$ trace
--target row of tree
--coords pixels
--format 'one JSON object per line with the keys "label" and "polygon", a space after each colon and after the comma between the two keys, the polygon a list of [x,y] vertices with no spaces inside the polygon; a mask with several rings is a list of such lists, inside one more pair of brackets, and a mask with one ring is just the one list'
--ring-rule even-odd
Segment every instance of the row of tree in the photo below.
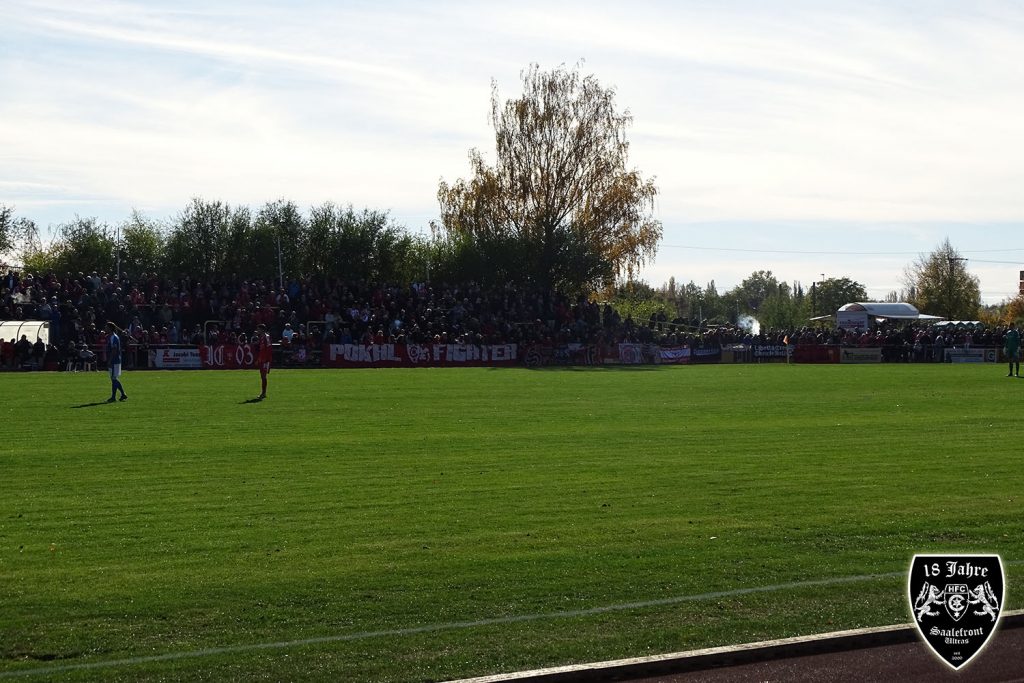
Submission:
{"label": "row of tree", "polygon": [[[618,296],[627,304],[648,313],[657,312],[691,321],[734,322],[745,316],[755,318],[763,327],[798,328],[817,317],[832,315],[845,303],[869,301],[865,286],[846,277],[826,278],[807,287],[799,282],[780,282],[769,270],[758,270],[732,289],[719,293],[713,281],[703,288],[692,281],[680,287],[673,278],[657,290],[645,285],[631,284],[618,289]],[[965,261],[947,239],[933,252],[921,256],[904,270],[905,290],[891,291],[885,298],[885,302],[910,302],[924,313],[941,316],[950,320],[986,320],[990,322],[1024,319],[1024,296],[987,308],[982,305],[979,280],[967,270]]]}
{"label": "row of tree", "polygon": [[799,282],[780,282],[769,270],[760,270],[753,273],[738,285],[720,293],[714,281],[702,286],[692,281],[682,286],[673,278],[656,290],[645,283],[630,282],[616,288],[615,295],[620,307],[628,311],[636,318],[648,319],[652,314],[661,315],[670,320],[682,319],[690,326],[734,323],[745,318],[755,318],[763,328],[797,328],[807,325],[812,318],[833,313],[843,304],[855,301],[865,301],[867,296],[864,286],[847,278],[829,278],[806,287]]}
{"label": "row of tree", "polygon": [[[658,291],[632,281],[639,268],[656,254],[663,227],[653,216],[658,189],[628,164],[627,130],[631,115],[616,111],[614,89],[603,88],[593,76],[581,76],[578,67],[542,71],[535,64],[522,73],[522,96],[503,101],[493,83],[490,118],[495,134],[495,164],[488,164],[479,150],[470,150],[471,177],[439,185],[440,222],[431,224],[430,235],[412,235],[383,212],[324,203],[304,213],[294,202],[279,199],[257,210],[196,198],[175,218],[161,223],[136,212],[116,227],[83,217],[58,226],[53,240],[43,248],[35,224],[0,204],[0,255],[19,246],[26,266],[34,271],[156,273],[170,276],[226,274],[271,280],[281,276],[333,277],[391,282],[422,280],[525,284],[572,294],[613,291],[617,283],[632,283],[617,294],[624,307],[644,294],[645,305],[676,319],[730,321],[746,313],[771,326],[792,327],[847,302],[867,299],[864,286],[845,278],[830,278],[807,286],[779,282],[770,271],[757,271],[730,291],[719,295],[714,284],[678,286],[673,279]],[[907,268],[907,290],[891,297],[912,301],[924,312],[955,318],[977,318],[980,299],[978,283],[947,240],[937,251]]]}
{"label": "row of tree", "polygon": [[354,279],[403,280],[424,278],[428,253],[425,240],[414,237],[393,222],[385,212],[338,207],[330,202],[314,207],[305,215],[294,202],[282,200],[265,204],[260,210],[196,198],[176,217],[168,221],[155,220],[136,212],[115,226],[90,218],[79,217],[57,226],[49,246],[40,247],[35,226],[25,220],[13,241],[20,247],[25,268],[38,272],[78,273],[96,271],[137,276],[141,273],[156,273],[172,277],[185,273],[206,277],[215,274],[231,274],[247,278],[277,279],[278,275],[341,276]]}
{"label": "row of tree", "polygon": [[[115,226],[81,216],[56,227],[53,240],[45,248],[40,245],[37,226],[27,218],[16,216],[11,208],[0,204],[0,233],[5,251],[19,250],[27,271],[60,273],[117,272],[133,277],[146,272],[174,278],[185,273],[205,278],[217,274],[275,281],[280,277],[323,277],[399,283],[426,280],[446,282],[525,283],[533,279],[522,268],[523,253],[500,241],[441,231],[415,235],[391,220],[386,212],[323,204],[303,213],[294,202],[283,200],[267,203],[259,211],[196,198],[174,219],[160,222],[136,212]],[[686,320],[691,325],[732,322],[749,315],[767,327],[787,328],[803,326],[815,316],[832,314],[844,303],[869,300],[865,285],[845,277],[827,278],[811,284],[780,282],[770,270],[757,270],[733,288],[720,293],[714,281],[702,286],[692,281],[684,285],[671,278],[658,289],[636,279],[620,280],[615,286],[589,290],[613,299],[621,309],[645,320],[653,313]],[[934,251],[909,265],[905,272],[906,289],[889,293],[887,301],[910,301],[923,312],[960,320],[983,317],[978,279],[967,271],[965,261],[947,240]],[[1024,300],[1003,305],[1013,319],[1024,314]],[[1003,317],[1000,309],[988,313],[989,317]]]}
{"label": "row of tree", "polygon": [[[276,280],[280,277],[324,277],[385,282],[422,281],[545,284],[553,281],[528,265],[530,249],[519,240],[438,229],[435,225],[428,234],[415,234],[393,221],[387,212],[323,203],[303,212],[296,203],[286,200],[271,201],[258,209],[195,198],[175,218],[159,221],[135,211],[125,220],[113,225],[85,216],[51,227],[52,238],[43,246],[37,225],[29,219],[15,216],[12,207],[0,205],[4,242],[0,254],[11,253],[28,271],[66,273],[90,272],[121,273],[132,277],[147,272],[172,277],[187,273],[202,277],[223,274],[252,279]],[[559,262],[555,270],[562,274],[552,286],[574,292],[583,291],[584,282],[566,276],[571,266]]]}

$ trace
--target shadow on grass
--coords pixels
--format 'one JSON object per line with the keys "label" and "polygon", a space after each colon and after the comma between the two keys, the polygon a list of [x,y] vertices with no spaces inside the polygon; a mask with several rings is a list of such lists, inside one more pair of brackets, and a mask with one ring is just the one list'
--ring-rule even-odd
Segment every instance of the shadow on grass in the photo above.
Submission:
{"label": "shadow on grass", "polygon": [[77,405],[71,406],[72,409],[87,408],[108,405],[113,404],[107,400],[89,403],[85,403]]}
{"label": "shadow on grass", "polygon": [[489,370],[494,371],[499,371],[513,369],[525,369],[538,372],[656,372],[663,366],[657,365],[611,365],[578,365],[574,366],[550,365],[533,367],[527,366],[503,367],[490,367]]}
{"label": "shadow on grass", "polygon": [[251,404],[262,403],[265,399],[257,397],[255,398],[247,399],[239,403],[240,405]]}

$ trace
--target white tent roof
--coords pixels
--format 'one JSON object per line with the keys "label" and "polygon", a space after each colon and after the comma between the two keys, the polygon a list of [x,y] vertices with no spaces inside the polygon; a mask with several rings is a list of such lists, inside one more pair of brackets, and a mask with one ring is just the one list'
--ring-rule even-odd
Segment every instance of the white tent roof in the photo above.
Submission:
{"label": "white tent roof", "polygon": [[49,333],[50,321],[28,320],[15,320],[13,321],[0,321],[0,339],[5,340],[13,339],[16,341],[20,340],[22,335],[26,336],[29,342],[35,343],[37,337],[41,338],[44,343],[49,344]]}
{"label": "white tent roof", "polygon": [[900,302],[896,303],[857,302],[845,304],[838,311],[864,312],[871,316],[879,318],[901,320],[919,320],[926,321],[943,320],[941,316],[922,314],[912,304]]}

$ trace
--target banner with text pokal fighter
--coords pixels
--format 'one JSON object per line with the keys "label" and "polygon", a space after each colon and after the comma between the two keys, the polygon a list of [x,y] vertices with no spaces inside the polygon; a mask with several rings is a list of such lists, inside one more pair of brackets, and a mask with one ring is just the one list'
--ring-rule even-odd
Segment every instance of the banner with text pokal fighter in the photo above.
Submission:
{"label": "banner with text pokal fighter", "polygon": [[996,629],[1004,600],[1005,586],[1002,564],[999,555],[915,555],[909,575],[909,598],[917,628],[933,652],[954,669],[960,669],[982,650]]}
{"label": "banner with text pokal fighter", "polygon": [[410,367],[432,367],[455,366],[461,367],[484,366],[509,366],[518,363],[517,344],[476,345],[470,344],[332,344],[325,346],[322,358],[322,366],[329,367],[356,368]]}

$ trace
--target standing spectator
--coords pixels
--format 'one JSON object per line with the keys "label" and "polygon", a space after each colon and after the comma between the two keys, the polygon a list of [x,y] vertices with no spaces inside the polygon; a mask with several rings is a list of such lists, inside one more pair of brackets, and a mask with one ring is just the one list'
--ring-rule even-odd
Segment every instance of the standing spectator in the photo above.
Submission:
{"label": "standing spectator", "polygon": [[39,336],[32,347],[32,362],[36,369],[43,369],[46,352],[46,345]]}
{"label": "standing spectator", "polygon": [[106,322],[106,330],[108,334],[107,344],[109,364],[109,371],[112,387],[112,392],[110,397],[107,402],[112,404],[115,400],[116,394],[120,390],[120,400],[124,402],[128,398],[119,379],[121,372],[121,344],[120,339],[112,322]]}
{"label": "standing spectator", "polygon": [[1009,369],[1007,377],[1015,376],[1019,378],[1019,367],[1021,343],[1021,338],[1014,322],[1011,322],[1007,331],[1004,337],[1004,351],[1009,364]]}
{"label": "standing spectator", "polygon": [[266,330],[266,326],[262,323],[257,326],[258,357],[257,360],[260,372],[261,380],[261,394],[256,398],[263,401],[266,397],[267,387],[267,380],[271,365],[272,353],[271,339]]}
{"label": "standing spectator", "polygon": [[14,363],[15,367],[20,367],[29,361],[33,344],[27,340],[27,336],[23,334],[20,340],[15,344],[14,351]]}
{"label": "standing spectator", "polygon": [[937,332],[933,344],[933,350],[934,362],[944,362],[944,353],[945,341],[941,332]]}
{"label": "standing spectator", "polygon": [[76,369],[78,358],[78,351],[74,342],[70,341],[66,344],[63,354],[62,363],[67,371]]}

